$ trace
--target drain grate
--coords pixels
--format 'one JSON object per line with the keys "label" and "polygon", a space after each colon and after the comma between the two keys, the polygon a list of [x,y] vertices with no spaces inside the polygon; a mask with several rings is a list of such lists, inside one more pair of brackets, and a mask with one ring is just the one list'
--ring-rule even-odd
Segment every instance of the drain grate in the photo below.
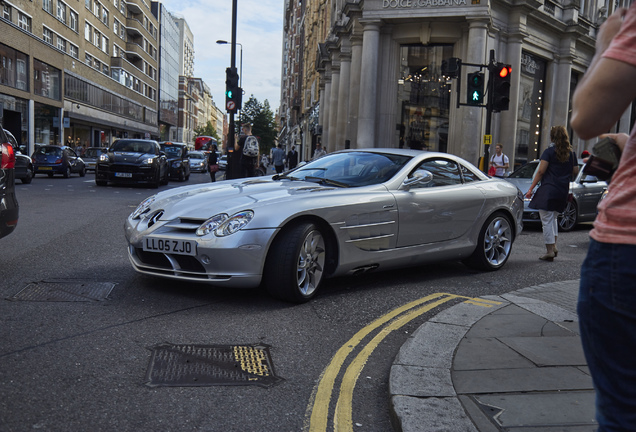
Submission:
{"label": "drain grate", "polygon": [[116,283],[108,282],[80,281],[76,280],[56,279],[43,281],[29,283],[26,287],[7,300],[22,301],[57,301],[62,302],[101,301],[106,299],[114,287]]}
{"label": "drain grate", "polygon": [[151,387],[164,386],[202,386],[225,385],[256,385],[264,387],[270,387],[283,379],[275,375],[268,345],[177,345],[165,343],[150,348],[152,355],[146,377],[146,385]]}

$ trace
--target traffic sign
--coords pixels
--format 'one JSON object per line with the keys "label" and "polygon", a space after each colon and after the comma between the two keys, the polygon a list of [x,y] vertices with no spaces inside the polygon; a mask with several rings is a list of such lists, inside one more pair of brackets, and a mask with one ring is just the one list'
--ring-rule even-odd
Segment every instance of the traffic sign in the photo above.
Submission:
{"label": "traffic sign", "polygon": [[487,134],[489,135],[484,135],[484,139],[483,143],[486,145],[488,145],[492,144],[492,135]]}
{"label": "traffic sign", "polygon": [[235,102],[231,100],[227,102],[226,109],[229,111],[234,111],[236,106]]}

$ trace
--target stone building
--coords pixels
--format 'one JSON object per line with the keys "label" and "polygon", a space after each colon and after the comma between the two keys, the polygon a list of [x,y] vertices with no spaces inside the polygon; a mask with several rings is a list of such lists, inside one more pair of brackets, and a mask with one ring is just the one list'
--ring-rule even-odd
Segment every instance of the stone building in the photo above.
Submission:
{"label": "stone building", "polygon": [[66,0],[44,0],[36,2],[25,0],[3,0],[0,39],[0,113],[3,123],[31,152],[36,144],[67,144],[89,146],[106,146],[118,137],[158,137],[158,24],[145,0],[86,0],[80,3]]}
{"label": "stone building", "polygon": [[[490,132],[492,143],[501,143],[515,166],[538,157],[549,144],[549,130],[552,125],[566,125],[568,129],[571,95],[593,57],[596,34],[600,25],[617,7],[629,4],[627,0],[305,0],[303,25],[306,36],[317,29],[320,17],[309,18],[308,11],[321,11],[322,22],[331,23],[326,36],[315,45],[306,47],[304,55],[315,52],[314,70],[318,73],[319,101],[312,106],[310,95],[316,94],[305,79],[299,121],[305,148],[320,139],[330,152],[345,148],[406,147],[457,154],[476,164],[484,153],[486,132]],[[486,131],[487,115],[485,108],[466,105],[466,74],[482,70],[487,81],[491,52],[495,61],[512,65],[510,110],[492,114],[490,131]],[[459,78],[453,78],[441,67],[451,58],[460,58],[463,64]],[[634,111],[628,110],[616,129],[627,132],[634,121]],[[572,136],[575,151],[579,152],[592,145]]]}

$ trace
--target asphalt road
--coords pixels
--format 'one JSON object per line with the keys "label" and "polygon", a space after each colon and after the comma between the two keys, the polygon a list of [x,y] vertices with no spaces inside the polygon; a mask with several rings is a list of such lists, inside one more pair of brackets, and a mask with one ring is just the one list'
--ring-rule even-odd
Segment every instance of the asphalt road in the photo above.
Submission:
{"label": "asphalt road", "polygon": [[[577,278],[588,244],[589,223],[559,237],[559,258],[550,264],[537,259],[544,251],[540,227],[527,227],[515,244],[510,260],[500,272],[479,273],[456,262],[326,281],[315,300],[299,306],[276,301],[259,290],[230,290],[163,280],[136,274],[127,260],[123,221],[139,202],[156,191],[138,187],[96,187],[90,173],[84,178],[36,177],[30,185],[17,185],[21,219],[14,233],[0,240],[0,431],[177,431],[309,431],[314,410],[334,406],[339,397],[337,384],[327,400],[316,389],[326,380],[323,374],[341,348],[350,345],[356,334],[397,308],[439,291],[469,297],[508,292],[534,285]],[[267,347],[274,375],[282,379],[271,386],[247,385],[153,387],[146,384],[153,348],[165,343],[190,345]],[[454,303],[448,302],[388,333],[370,353],[354,383],[351,415],[355,431],[391,431],[387,386],[389,367],[404,340],[427,319]],[[15,299],[36,287],[82,286],[113,288],[103,301],[59,301]],[[187,184],[209,182],[207,174],[193,174]],[[364,338],[356,348],[372,347],[369,338]],[[173,181],[159,190],[183,185]],[[327,429],[332,429],[332,418],[328,420]]]}

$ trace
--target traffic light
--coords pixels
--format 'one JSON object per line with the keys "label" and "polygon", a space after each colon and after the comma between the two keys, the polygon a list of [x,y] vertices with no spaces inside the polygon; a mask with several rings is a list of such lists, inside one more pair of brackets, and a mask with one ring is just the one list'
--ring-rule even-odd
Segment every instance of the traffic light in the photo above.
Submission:
{"label": "traffic light", "polygon": [[235,112],[241,108],[242,96],[242,90],[239,86],[239,76],[235,68],[226,68],[226,90],[225,94],[226,98],[226,108],[228,112]]}
{"label": "traffic light", "polygon": [[472,105],[481,105],[483,101],[484,93],[484,74],[480,72],[474,72],[467,75],[468,79],[467,92],[467,104]]}
{"label": "traffic light", "polygon": [[494,65],[492,80],[493,78],[492,107],[494,112],[504,111],[509,109],[511,78],[511,65],[506,65],[502,63],[498,63]]}
{"label": "traffic light", "polygon": [[460,72],[461,66],[461,59],[452,57],[447,60],[442,60],[441,67],[441,71],[443,75],[452,78],[457,78]]}

